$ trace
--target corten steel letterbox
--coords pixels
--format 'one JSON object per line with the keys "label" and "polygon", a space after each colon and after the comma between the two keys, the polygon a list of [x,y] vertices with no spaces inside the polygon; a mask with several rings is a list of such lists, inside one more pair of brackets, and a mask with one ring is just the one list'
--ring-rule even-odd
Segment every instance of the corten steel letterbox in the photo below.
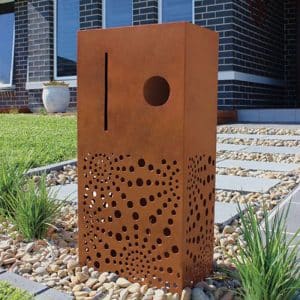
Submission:
{"label": "corten steel letterbox", "polygon": [[79,33],[78,80],[78,150],[79,186],[79,243],[80,263],[105,271],[115,272],[133,281],[146,282],[151,285],[169,288],[174,292],[199,281],[212,270],[213,253],[214,199],[216,140],[218,37],[216,33],[188,23],[174,23],[172,24],[138,26],[112,29],[83,31]]}

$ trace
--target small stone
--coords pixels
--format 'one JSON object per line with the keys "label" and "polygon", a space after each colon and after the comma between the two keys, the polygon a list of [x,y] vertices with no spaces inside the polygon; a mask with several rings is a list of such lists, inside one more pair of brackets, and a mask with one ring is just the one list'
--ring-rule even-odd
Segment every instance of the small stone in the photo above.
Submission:
{"label": "small stone", "polygon": [[128,288],[128,291],[131,293],[139,293],[140,291],[140,284],[136,283],[133,283],[135,284],[131,284]]}
{"label": "small stone", "polygon": [[39,267],[35,269],[35,273],[40,275],[46,273],[46,268],[44,267]]}
{"label": "small stone", "polygon": [[75,260],[69,260],[67,263],[67,269],[71,271],[75,269],[75,267],[79,266],[78,265],[78,261],[77,263]]}
{"label": "small stone", "polygon": [[75,275],[75,276],[77,280],[79,283],[83,283],[87,281],[89,279],[89,275],[83,272],[80,272]]}
{"label": "small stone", "polygon": [[74,292],[80,291],[84,288],[84,284],[77,284],[79,285],[75,285],[72,290]]}
{"label": "small stone", "polygon": [[0,243],[0,249],[4,251],[10,248],[10,242],[8,241],[3,241],[1,242]]}
{"label": "small stone", "polygon": [[33,181],[36,183],[38,183],[40,180],[40,176],[36,176],[36,175],[32,177]]}
{"label": "small stone", "polygon": [[232,234],[234,232],[234,228],[232,226],[226,225],[223,230],[223,234]]}
{"label": "small stone", "polygon": [[235,295],[233,291],[227,291],[225,294],[225,296],[224,294],[220,300],[232,300],[234,299],[234,295]]}
{"label": "small stone", "polygon": [[35,245],[35,243],[33,242],[29,243],[28,243],[25,248],[25,250],[24,248],[25,253],[30,253],[33,249]]}
{"label": "small stone", "polygon": [[50,287],[54,287],[56,285],[55,281],[51,280],[52,281],[48,281],[46,284]]}
{"label": "small stone", "polygon": [[148,285],[143,285],[140,289],[141,294],[143,294],[143,295],[147,292],[148,288]]}
{"label": "small stone", "polygon": [[187,288],[186,288],[182,291],[181,300],[189,300],[191,299],[192,291],[188,286]]}
{"label": "small stone", "polygon": [[93,278],[89,278],[85,284],[88,288],[92,288],[98,281],[98,279]]}
{"label": "small stone", "polygon": [[126,300],[127,297],[129,293],[128,289],[125,289],[121,290],[119,297],[119,300]]}
{"label": "small stone", "polygon": [[121,277],[117,279],[116,283],[119,287],[124,288],[126,288],[131,285],[131,281],[130,283],[127,279]]}
{"label": "small stone", "polygon": [[109,281],[116,282],[118,278],[118,275],[114,273],[110,273],[109,275],[108,273],[107,280]]}
{"label": "small stone", "polygon": [[198,288],[194,288],[192,291],[192,300],[209,300],[209,298],[199,286]]}
{"label": "small stone", "polygon": [[68,274],[66,270],[65,269],[63,270],[59,270],[58,272],[58,276],[61,278],[66,277]]}
{"label": "small stone", "polygon": [[91,273],[91,278],[97,278],[98,279],[100,274],[99,271],[94,271],[94,269]]}
{"label": "small stone", "polygon": [[3,260],[3,265],[8,265],[12,264],[16,262],[16,258],[8,258]]}
{"label": "small stone", "polygon": [[84,291],[76,291],[75,293],[74,291],[74,296],[75,294],[76,298],[81,297],[88,297],[89,293],[90,292]]}

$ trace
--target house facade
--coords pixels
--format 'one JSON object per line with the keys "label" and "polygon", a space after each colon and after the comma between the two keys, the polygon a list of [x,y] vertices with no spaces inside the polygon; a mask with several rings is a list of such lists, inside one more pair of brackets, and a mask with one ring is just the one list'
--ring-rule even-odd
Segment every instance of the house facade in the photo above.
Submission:
{"label": "house facade", "polygon": [[25,107],[36,110],[42,107],[41,95],[43,83],[52,80],[62,80],[69,83],[71,92],[71,107],[76,108],[76,96],[77,80],[76,76],[77,44],[77,31],[95,28],[102,28],[183,21],[187,21],[219,32],[220,37],[219,54],[219,85],[218,102],[220,110],[229,110],[251,108],[293,108],[300,107],[299,86],[300,37],[299,6],[296,0],[125,0],[0,0],[0,108]]}

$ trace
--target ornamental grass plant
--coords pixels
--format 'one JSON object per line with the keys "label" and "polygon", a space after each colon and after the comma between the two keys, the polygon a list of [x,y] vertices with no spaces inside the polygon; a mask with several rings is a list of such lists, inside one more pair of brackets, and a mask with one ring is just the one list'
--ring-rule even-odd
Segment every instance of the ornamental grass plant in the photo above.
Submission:
{"label": "ornamental grass plant", "polygon": [[9,197],[16,194],[21,187],[25,184],[26,180],[24,173],[29,169],[30,165],[29,160],[24,160],[20,162],[12,162],[10,159],[4,158],[0,160],[0,212],[3,216],[12,215],[14,211],[11,211],[11,206]]}
{"label": "ornamental grass plant", "polygon": [[241,296],[246,300],[285,300],[294,299],[295,295],[300,289],[300,270],[299,261],[297,261],[297,254],[299,249],[299,244],[296,240],[300,230],[291,237],[288,237],[286,229],[286,223],[289,211],[289,207],[281,212],[278,212],[270,222],[268,212],[264,211],[265,218],[261,225],[253,208],[249,204],[245,213],[239,208],[241,217],[242,233],[245,244],[243,242],[239,247],[240,253],[234,260],[239,279],[242,284]]}
{"label": "ornamental grass plant", "polygon": [[43,175],[37,185],[31,178],[24,187],[19,188],[15,194],[10,195],[9,200],[10,211],[12,211],[9,217],[18,230],[26,240],[41,239],[45,237],[48,229],[53,224],[61,209],[63,202],[54,201],[55,195],[47,190],[45,177]]}

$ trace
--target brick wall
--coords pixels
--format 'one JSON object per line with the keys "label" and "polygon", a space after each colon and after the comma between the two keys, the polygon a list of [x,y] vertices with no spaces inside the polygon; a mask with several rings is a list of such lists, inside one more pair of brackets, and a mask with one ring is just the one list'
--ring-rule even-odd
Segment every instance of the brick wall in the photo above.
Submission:
{"label": "brick wall", "polygon": [[158,1],[156,0],[133,0],[133,25],[149,24],[158,23]]}
{"label": "brick wall", "polygon": [[20,0],[15,2],[14,8],[15,12],[15,42],[14,61],[13,84],[15,85],[15,89],[10,91],[0,91],[0,107],[4,108],[15,107],[22,107],[27,105],[28,101],[28,94],[25,88],[26,79],[27,73],[27,53],[28,49],[27,36],[28,32],[27,25],[27,1],[23,0]]}
{"label": "brick wall", "polygon": [[285,37],[284,44],[284,53],[285,61],[284,68],[285,66],[284,72],[286,84],[286,89],[285,98],[286,102],[289,102],[291,106],[296,106],[300,107],[300,100],[296,103],[297,98],[296,94],[297,72],[297,55],[296,57],[297,50],[296,35],[297,37],[296,22],[297,12],[295,8],[297,4],[297,0],[285,0],[284,3],[285,23],[284,28]]}
{"label": "brick wall", "polygon": [[[53,69],[54,59],[53,55],[54,39],[54,21],[53,0],[28,0],[28,82],[34,82],[49,81],[53,79],[54,67]],[[42,107],[42,90],[30,90],[28,94],[28,103],[30,108],[34,110],[38,109]]]}
{"label": "brick wall", "polygon": [[98,0],[80,0],[80,29],[101,28],[102,26],[102,1]]}
{"label": "brick wall", "polygon": [[[264,1],[268,4],[260,10],[251,4],[256,2],[252,0],[197,0],[195,3],[195,23],[219,32],[220,41],[219,52],[219,71],[232,71],[284,80],[284,26],[284,13],[282,1]],[[283,106],[288,104],[283,101],[283,87],[276,85],[269,85],[244,81],[231,80],[225,81],[219,81],[219,109],[230,109],[254,107],[264,108],[274,106]]]}

